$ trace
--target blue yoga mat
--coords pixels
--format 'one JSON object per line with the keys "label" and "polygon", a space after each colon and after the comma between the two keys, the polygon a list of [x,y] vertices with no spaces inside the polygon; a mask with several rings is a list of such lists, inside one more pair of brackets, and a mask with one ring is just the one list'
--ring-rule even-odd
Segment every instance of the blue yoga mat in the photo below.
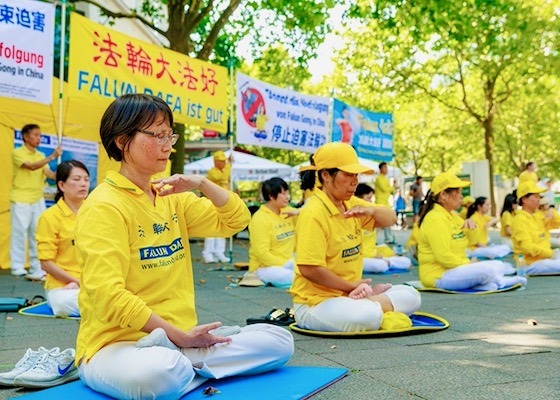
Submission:
{"label": "blue yoga mat", "polygon": [[[248,400],[252,399],[285,400],[307,399],[346,376],[349,370],[343,368],[309,367],[294,367],[285,367],[259,375],[232,377],[219,380],[209,380],[199,387],[183,396],[183,400],[199,400],[213,398],[217,400]],[[80,380],[70,383],[22,396],[16,399],[29,400],[35,400],[39,399],[48,400],[74,399],[85,400],[96,400],[111,399],[107,396],[86,387]],[[218,389],[221,393],[210,396],[203,394],[203,390],[209,386]]]}
{"label": "blue yoga mat", "polygon": [[80,320],[80,315],[73,315],[66,317],[56,317],[47,302],[42,302],[37,304],[27,307],[20,309],[18,313],[25,316],[30,316],[52,318],[60,318],[69,319]]}
{"label": "blue yoga mat", "polygon": [[374,275],[386,275],[403,274],[410,273],[410,271],[411,270],[407,269],[390,268],[384,272],[378,273],[380,272],[368,272],[364,271],[363,274]]}
{"label": "blue yoga mat", "polygon": [[433,314],[422,312],[416,312],[409,316],[412,322],[412,327],[389,330],[364,331],[360,332],[337,332],[312,330],[300,327],[295,323],[290,325],[290,329],[298,333],[311,336],[330,337],[353,338],[361,338],[368,337],[372,338],[379,337],[397,336],[427,333],[447,329],[449,326],[449,322],[441,317]]}

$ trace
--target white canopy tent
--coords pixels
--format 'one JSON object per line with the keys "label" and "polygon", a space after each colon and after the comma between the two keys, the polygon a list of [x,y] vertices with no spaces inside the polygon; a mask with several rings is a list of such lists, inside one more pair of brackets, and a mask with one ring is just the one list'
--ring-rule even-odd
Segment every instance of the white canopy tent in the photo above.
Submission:
{"label": "white canopy tent", "polygon": [[[292,166],[279,163],[241,152],[233,151],[232,176],[232,181],[255,181],[260,182],[273,177],[279,177],[289,181],[292,174]],[[210,156],[188,164],[184,166],[184,174],[193,174],[206,175],[209,170],[214,166],[213,158]],[[226,157],[230,155],[232,151],[226,151]]]}

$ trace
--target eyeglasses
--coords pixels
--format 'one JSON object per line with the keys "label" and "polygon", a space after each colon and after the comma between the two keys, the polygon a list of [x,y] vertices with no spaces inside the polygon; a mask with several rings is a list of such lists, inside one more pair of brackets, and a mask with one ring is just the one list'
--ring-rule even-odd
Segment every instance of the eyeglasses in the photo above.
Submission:
{"label": "eyeglasses", "polygon": [[138,129],[139,132],[153,136],[158,144],[162,145],[164,144],[168,141],[173,145],[176,143],[179,137],[179,134],[173,133],[173,131],[167,131],[172,133],[170,134],[166,134],[166,132],[155,132],[143,129]]}

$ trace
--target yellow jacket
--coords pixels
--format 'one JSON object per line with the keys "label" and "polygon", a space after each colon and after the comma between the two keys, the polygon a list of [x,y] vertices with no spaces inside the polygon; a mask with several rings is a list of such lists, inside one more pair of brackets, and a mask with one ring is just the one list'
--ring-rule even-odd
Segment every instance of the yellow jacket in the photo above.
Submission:
{"label": "yellow jacket", "polygon": [[375,192],[375,204],[386,205],[384,206],[389,206],[389,198],[392,193],[394,193],[394,187],[390,185],[389,179],[383,174],[379,174],[376,179],[374,184]]}
{"label": "yellow jacket", "polygon": [[528,265],[536,261],[543,259],[551,258],[553,254],[551,247],[549,238],[547,236],[547,230],[542,220],[536,216],[524,210],[518,210],[515,214],[512,224],[512,238],[513,250],[516,256],[522,253]]}
{"label": "yellow jacket", "polygon": [[88,197],[78,213],[75,235],[75,244],[82,270],[79,302],[81,321],[77,339],[76,361],[90,359],[98,350],[110,344],[121,341],[136,341],[147,334],[140,330],[154,313],[180,329],[189,330],[197,324],[191,256],[189,242],[189,237],[228,237],[244,229],[250,221],[250,211],[236,194],[230,193],[228,202],[218,209],[206,198],[197,196],[191,192],[162,197],[156,196],[154,206],[141,189],[117,172],[109,171],[105,179]]}

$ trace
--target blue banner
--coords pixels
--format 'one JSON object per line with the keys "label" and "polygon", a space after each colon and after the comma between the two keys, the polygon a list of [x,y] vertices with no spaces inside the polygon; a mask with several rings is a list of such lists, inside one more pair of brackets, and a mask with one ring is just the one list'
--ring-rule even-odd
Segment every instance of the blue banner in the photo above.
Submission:
{"label": "blue banner", "polygon": [[389,162],[393,160],[393,115],[388,113],[377,113],[353,107],[333,98],[333,113],[331,142],[344,142],[352,145],[356,151],[358,156],[365,159]]}

